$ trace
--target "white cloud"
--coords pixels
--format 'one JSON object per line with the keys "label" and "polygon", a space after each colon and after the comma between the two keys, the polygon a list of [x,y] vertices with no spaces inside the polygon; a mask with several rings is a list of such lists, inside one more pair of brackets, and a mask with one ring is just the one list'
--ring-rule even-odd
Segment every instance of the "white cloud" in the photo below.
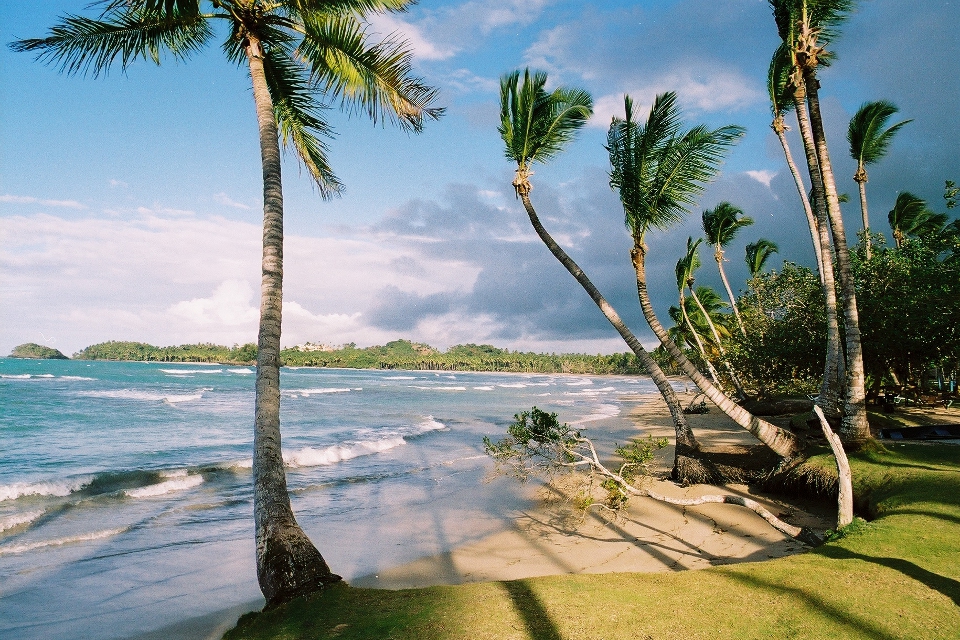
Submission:
{"label": "white cloud", "polygon": [[177,209],[155,205],[153,208],[150,208],[141,206],[136,209],[137,212],[145,216],[161,216],[184,217],[192,217],[196,215],[195,211],[189,210]]}
{"label": "white cloud", "polygon": [[48,206],[79,209],[87,209],[86,205],[74,200],[41,199],[29,196],[21,196],[8,194],[0,195],[0,202],[4,202],[22,204],[39,204]]}
{"label": "white cloud", "polygon": [[707,71],[697,72],[690,68],[682,68],[664,74],[649,83],[635,85],[621,92],[605,95],[595,100],[594,113],[589,125],[600,128],[607,128],[613,116],[624,117],[624,92],[634,98],[634,113],[639,118],[645,119],[655,96],[666,91],[676,91],[681,108],[704,112],[735,111],[765,99],[763,94],[755,87],[755,83],[741,74],[725,71],[711,72]]}
{"label": "white cloud", "polygon": [[444,46],[429,40],[424,34],[422,29],[418,26],[402,20],[395,15],[386,13],[369,15],[369,22],[380,38],[396,35],[402,37],[408,44],[417,59],[426,60],[442,60],[452,57],[457,52],[453,46]]}
{"label": "white cloud", "polygon": [[169,309],[168,313],[176,317],[198,325],[223,325],[230,326],[245,325],[254,331],[259,317],[258,307],[254,305],[254,291],[249,282],[241,280],[227,280],[220,284],[210,298],[195,298],[191,300],[178,302]]}
{"label": "white cloud", "polygon": [[746,175],[769,188],[772,180],[776,176],[778,172],[770,170],[749,170],[744,172]]}
{"label": "white cloud", "polygon": [[233,200],[225,192],[221,192],[214,195],[214,200],[219,203],[231,207],[240,209],[249,210],[251,207],[243,203]]}

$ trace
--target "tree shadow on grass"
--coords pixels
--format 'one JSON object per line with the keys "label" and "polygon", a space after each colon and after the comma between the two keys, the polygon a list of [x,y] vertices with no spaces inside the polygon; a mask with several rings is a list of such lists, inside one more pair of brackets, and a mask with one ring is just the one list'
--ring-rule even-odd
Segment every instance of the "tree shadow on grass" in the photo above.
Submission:
{"label": "tree shadow on grass", "polygon": [[910,561],[898,558],[884,557],[873,557],[854,552],[841,547],[831,546],[826,546],[816,550],[818,554],[834,559],[855,559],[880,565],[900,572],[951,599],[955,605],[960,606],[960,581],[937,574],[921,567]]}
{"label": "tree shadow on grass", "polygon": [[875,640],[897,640],[898,636],[892,635],[876,625],[832,604],[818,595],[799,588],[763,580],[754,575],[732,572],[727,575],[731,578],[750,587],[765,589],[790,595],[805,602],[813,609],[841,624],[846,625],[856,630],[865,636]]}
{"label": "tree shadow on grass", "polygon": [[500,583],[508,594],[515,608],[523,621],[528,633],[528,637],[532,640],[563,640],[563,637],[547,611],[543,603],[530,586],[527,580],[518,580]]}

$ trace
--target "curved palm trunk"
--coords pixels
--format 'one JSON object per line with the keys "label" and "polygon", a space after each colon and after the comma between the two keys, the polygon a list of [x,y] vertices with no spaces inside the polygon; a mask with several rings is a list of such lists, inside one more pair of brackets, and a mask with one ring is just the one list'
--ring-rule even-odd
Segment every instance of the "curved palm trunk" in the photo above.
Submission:
{"label": "curved palm trunk", "polygon": [[714,475],[702,468],[703,464],[693,458],[693,454],[699,452],[699,445],[683,413],[680,402],[668,379],[653,359],[623,322],[615,310],[606,300],[581,269],[552,238],[542,225],[529,197],[530,185],[524,181],[518,180],[517,192],[537,234],[551,252],[585,290],[601,311],[605,317],[621,336],[640,361],[653,380],[668,407],[675,429],[676,443],[673,478],[682,482],[702,482]]}
{"label": "curved palm trunk", "polygon": [[279,367],[282,297],[283,212],[280,154],[277,128],[265,76],[259,41],[250,37],[246,49],[258,119],[264,190],[263,248],[260,319],[256,376],[255,426],[253,463],[255,531],[258,581],[269,608],[341,580],[340,576],[333,574],[320,554],[297,523],[292,511],[286,484],[281,448]]}
{"label": "curved palm trunk", "polygon": [[724,269],[722,265],[724,260],[724,253],[721,246],[717,245],[715,249],[715,259],[718,265],[718,269],[724,286],[729,298],[734,315],[743,336],[746,337],[746,331],[740,314],[734,296]]}
{"label": "curved palm trunk", "polygon": [[868,210],[865,185],[868,180],[868,176],[862,161],[860,161],[857,171],[854,176],[854,180],[858,183],[864,236],[865,250],[865,256],[868,261],[871,257],[871,245]]}
{"label": "curved palm trunk", "polygon": [[636,271],[638,295],[643,314],[652,330],[670,355],[709,399],[713,402],[728,416],[779,455],[785,458],[794,457],[800,450],[799,442],[793,434],[754,416],[735,403],[707,380],[685,356],[670,338],[656,316],[650,301],[646,283],[645,266],[645,247],[637,242],[631,252],[632,261]]}
{"label": "curved palm trunk", "polygon": [[742,400],[747,397],[732,366],[726,357],[726,352],[722,344],[720,336],[714,323],[694,290],[692,280],[687,283],[692,297],[705,319],[717,346],[723,364],[731,378],[732,384]]}
{"label": "curved palm trunk", "polygon": [[792,175],[802,203],[810,232],[821,282],[824,283],[824,267],[821,242],[817,219],[814,214],[801,176],[795,163],[785,134],[786,128],[783,122],[783,115],[778,115],[771,126],[778,138],[784,151],[786,161]]}
{"label": "curved palm trunk", "polygon": [[685,297],[681,289],[680,296],[680,307],[682,315],[688,328],[693,336],[700,353],[708,370],[709,375],[713,382],[718,388],[722,386],[717,373],[707,354],[701,338],[694,327],[685,306]]}
{"label": "curved palm trunk", "polygon": [[821,251],[821,279],[823,285],[827,326],[827,350],[824,368],[824,374],[819,396],[816,403],[827,416],[837,421],[843,416],[842,407],[844,368],[844,357],[841,343],[833,257],[823,184],[812,131],[803,90],[797,90],[794,95],[794,104],[799,128],[804,145],[805,154],[813,192],[813,206],[816,212],[817,229]]}
{"label": "curved palm trunk", "polygon": [[812,130],[826,198],[826,206],[833,235],[843,301],[846,356],[846,392],[844,400],[844,413],[840,433],[844,441],[853,443],[869,439],[870,433],[866,412],[865,376],[862,353],[862,347],[854,280],[834,176],[831,165],[820,111],[818,94],[819,84],[814,72],[808,69],[804,73],[804,78]]}

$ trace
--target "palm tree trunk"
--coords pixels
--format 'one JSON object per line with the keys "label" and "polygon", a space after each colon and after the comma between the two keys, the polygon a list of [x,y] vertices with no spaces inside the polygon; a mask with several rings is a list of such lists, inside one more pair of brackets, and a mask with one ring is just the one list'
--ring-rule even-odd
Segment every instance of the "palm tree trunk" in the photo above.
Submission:
{"label": "palm tree trunk", "polygon": [[657,387],[669,409],[675,429],[676,443],[673,476],[675,480],[685,483],[697,483],[707,481],[715,477],[695,455],[701,449],[683,413],[679,399],[665,375],[657,364],[607,301],[579,267],[554,240],[542,225],[529,197],[529,183],[522,182],[517,191],[533,227],[540,238],[554,256],[580,284],[637,357]]}
{"label": "palm tree trunk", "polygon": [[783,118],[780,114],[771,126],[777,135],[785,154],[786,161],[792,175],[807,219],[822,285],[824,281],[823,275],[824,267],[821,243],[817,220],[814,214],[801,176],[793,158],[785,133],[786,128],[783,123]]}
{"label": "palm tree trunk", "polygon": [[859,321],[852,267],[836,187],[829,156],[818,99],[819,82],[814,72],[808,69],[803,72],[812,129],[826,198],[827,210],[833,235],[838,271],[843,299],[846,358],[846,392],[844,400],[844,413],[840,433],[845,442],[856,443],[871,438],[866,412],[865,377]]}
{"label": "palm tree trunk", "polygon": [[705,319],[716,343],[722,361],[730,377],[735,389],[742,400],[747,397],[732,366],[726,357],[726,352],[722,344],[719,333],[712,319],[709,315],[693,288],[691,279],[688,285],[691,295]]}
{"label": "palm tree trunk", "polygon": [[816,213],[816,228],[819,235],[819,245],[821,249],[821,280],[823,284],[827,330],[827,345],[823,379],[816,403],[830,419],[839,420],[842,415],[843,352],[841,343],[833,255],[822,178],[810,121],[805,101],[805,92],[801,89],[796,91],[793,98],[798,124],[802,139],[813,192],[813,208]]}
{"label": "palm tree trunk", "polygon": [[681,289],[680,296],[680,307],[682,315],[695,341],[699,351],[708,370],[710,377],[715,385],[719,388],[722,386],[717,373],[707,354],[701,338],[694,327],[685,306],[685,298]]}
{"label": "palm tree trunk", "polygon": [[861,160],[859,164],[858,169],[854,176],[854,180],[858,182],[864,235],[865,251],[865,256],[868,261],[871,257],[871,245],[868,210],[865,185],[868,180],[865,168]]}
{"label": "palm tree trunk", "polygon": [[743,336],[746,337],[746,331],[727,277],[722,264],[724,260],[724,253],[721,247],[718,245],[715,252],[715,258],[717,262],[720,275],[729,299],[733,312]]}
{"label": "palm tree trunk", "polygon": [[263,248],[260,319],[256,376],[255,424],[253,465],[255,531],[258,581],[269,608],[341,580],[340,576],[333,574],[320,554],[297,523],[293,514],[287,489],[281,449],[279,365],[282,299],[283,213],[280,154],[277,128],[264,71],[261,46],[256,38],[248,36],[246,55],[250,70],[258,120],[264,190]]}
{"label": "palm tree trunk", "polygon": [[650,301],[646,283],[645,264],[646,248],[638,241],[630,253],[636,271],[638,295],[643,314],[652,330],[670,355],[709,399],[713,402],[728,416],[779,455],[785,458],[791,458],[800,451],[800,444],[793,434],[754,416],[735,403],[707,380],[683,354],[670,338],[656,316]]}

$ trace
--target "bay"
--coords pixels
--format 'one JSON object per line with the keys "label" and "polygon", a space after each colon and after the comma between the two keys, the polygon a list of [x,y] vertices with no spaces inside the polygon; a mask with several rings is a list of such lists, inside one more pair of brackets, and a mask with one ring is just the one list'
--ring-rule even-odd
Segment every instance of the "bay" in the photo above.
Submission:
{"label": "bay", "polygon": [[[251,476],[254,368],[224,365],[0,359],[0,638],[130,638],[225,609],[261,603],[254,565]],[[529,505],[530,491],[509,478],[496,477],[482,449],[482,436],[502,437],[514,413],[536,405],[583,429],[603,432],[605,441],[622,443],[637,433],[627,417],[631,405],[656,390],[646,377],[283,368],[281,375],[283,448],[294,512],[333,570],[348,580],[480,539],[507,526],[510,516]]]}

